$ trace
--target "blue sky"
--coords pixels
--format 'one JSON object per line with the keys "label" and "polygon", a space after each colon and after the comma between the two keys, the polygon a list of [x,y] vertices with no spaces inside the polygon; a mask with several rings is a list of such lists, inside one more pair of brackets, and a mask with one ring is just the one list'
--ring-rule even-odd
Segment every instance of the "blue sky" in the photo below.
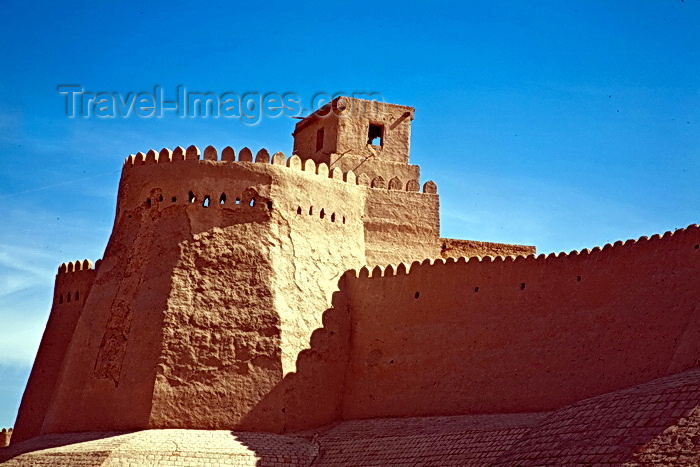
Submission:
{"label": "blue sky", "polygon": [[51,2],[4,2],[0,25],[0,207],[3,225],[0,234],[0,426],[11,426],[49,313],[55,270],[61,262],[83,258],[100,259],[111,231],[119,173],[123,159],[132,152],[191,145],[291,151],[294,120],[287,117],[262,118],[256,126],[225,118],[179,118],[172,112],[160,118],[68,118],[59,85],[81,85],[86,91],[120,93],[152,92],[155,85],[161,86],[167,98],[174,98],[178,84],[192,91],[220,93],[295,93],[307,104],[316,93],[378,92],[389,102],[414,106],[411,162],[421,165],[423,180],[435,179],[441,195],[443,236],[536,245],[540,252],[569,251],[683,227],[700,220],[700,0],[575,1],[494,1],[484,2],[266,2],[258,4],[171,2],[153,6],[140,2],[97,2],[58,6]]}

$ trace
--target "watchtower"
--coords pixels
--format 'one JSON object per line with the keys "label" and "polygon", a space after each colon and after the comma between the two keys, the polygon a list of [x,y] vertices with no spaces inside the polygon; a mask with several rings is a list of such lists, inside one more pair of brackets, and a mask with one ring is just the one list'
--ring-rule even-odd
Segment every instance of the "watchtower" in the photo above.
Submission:
{"label": "watchtower", "polygon": [[297,123],[294,132],[294,153],[304,160],[312,159],[317,163],[326,163],[331,169],[338,167],[344,172],[351,170],[357,174],[366,173],[371,179],[379,175],[390,178],[397,177],[404,180],[419,179],[419,166],[409,164],[411,123],[416,109],[412,107],[347,97],[339,97],[312,114]]}

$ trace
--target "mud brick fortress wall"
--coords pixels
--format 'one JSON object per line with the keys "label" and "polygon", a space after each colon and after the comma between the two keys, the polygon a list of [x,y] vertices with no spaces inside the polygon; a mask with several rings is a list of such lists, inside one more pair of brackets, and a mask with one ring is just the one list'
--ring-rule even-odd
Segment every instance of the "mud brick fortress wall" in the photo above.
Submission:
{"label": "mud brick fortress wall", "polygon": [[170,428],[295,432],[346,419],[544,411],[700,365],[700,260],[700,230],[696,225],[673,233],[567,254],[535,257],[535,247],[441,238],[437,186],[430,181],[421,184],[419,167],[408,163],[412,108],[386,104],[382,115],[352,115],[360,102],[336,102],[296,124],[293,156],[209,147],[140,152],[124,161],[113,230],[102,260],[63,264],[57,275],[52,310],[21,405],[12,443],[49,433]]}
{"label": "mud brick fortress wall", "polygon": [[506,413],[550,411],[574,402],[692,368],[700,364],[700,291],[697,283],[700,272],[700,228],[693,226],[682,230],[569,254],[509,257],[436,260],[362,270],[347,282],[352,337],[342,412],[345,418],[389,417],[465,413]]}

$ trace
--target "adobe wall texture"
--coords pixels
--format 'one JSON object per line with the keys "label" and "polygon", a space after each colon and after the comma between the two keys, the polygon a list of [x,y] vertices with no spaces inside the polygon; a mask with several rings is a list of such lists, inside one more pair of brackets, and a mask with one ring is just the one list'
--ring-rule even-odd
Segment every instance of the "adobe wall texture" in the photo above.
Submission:
{"label": "adobe wall texture", "polygon": [[[82,312],[59,326],[49,323],[46,336],[61,332],[65,362],[37,360],[37,371],[50,365],[55,384],[39,384],[46,396],[40,411],[27,411],[35,399],[31,383],[27,393],[27,404],[17,420],[22,439],[43,433],[81,430],[185,427],[206,429],[225,428],[277,431],[326,423],[339,417],[344,356],[332,370],[323,365],[326,376],[320,384],[308,378],[294,378],[301,350],[308,349],[314,331],[323,327],[342,273],[365,264],[414,259],[438,254],[439,221],[436,188],[430,181],[420,194],[418,180],[384,182],[381,176],[374,180],[308,161],[260,152],[255,156],[245,148],[237,155],[228,147],[220,155],[209,146],[202,156],[196,147],[139,154],[126,162],[120,183],[114,228],[99,269],[92,272],[96,288],[85,300]],[[319,399],[310,404],[308,394],[319,394]],[[329,357],[317,355],[320,362]]]}
{"label": "adobe wall texture", "polygon": [[551,410],[581,399],[636,384],[700,364],[700,290],[696,284],[700,268],[700,228],[691,225],[688,229],[642,239],[567,255],[476,260],[414,263],[406,275],[406,266],[390,267],[382,274],[381,268],[360,270],[360,277],[347,279],[352,341],[342,413],[345,419],[376,417],[479,413],[520,412]]}
{"label": "adobe wall texture", "polygon": [[10,443],[11,438],[13,433],[13,428],[3,428],[0,432],[0,448],[8,446]]}
{"label": "adobe wall texture", "polygon": [[[294,135],[294,152],[303,160],[311,159],[318,163],[326,163],[331,169],[338,168],[345,172],[352,170],[358,175],[365,173],[371,180],[380,175],[387,180],[397,177],[403,180],[417,180],[421,176],[418,165],[409,165],[411,124],[416,110],[408,106],[366,101],[344,97],[334,101],[300,122],[296,125]],[[368,128],[370,124],[382,127],[382,145],[368,144]],[[318,145],[319,137],[319,130],[323,131],[322,144]]]}
{"label": "adobe wall texture", "polygon": [[482,256],[490,256],[494,257],[501,256],[517,256],[521,255],[526,256],[536,253],[536,246],[505,244],[499,243],[467,240],[440,238],[441,246],[440,256],[443,258],[452,258]]}
{"label": "adobe wall texture", "polygon": [[15,427],[14,441],[19,442],[39,434],[43,420],[55,390],[64,358],[85,303],[89,296],[96,273],[89,261],[85,260],[62,264],[56,276],[53,301],[49,317],[21,403]]}

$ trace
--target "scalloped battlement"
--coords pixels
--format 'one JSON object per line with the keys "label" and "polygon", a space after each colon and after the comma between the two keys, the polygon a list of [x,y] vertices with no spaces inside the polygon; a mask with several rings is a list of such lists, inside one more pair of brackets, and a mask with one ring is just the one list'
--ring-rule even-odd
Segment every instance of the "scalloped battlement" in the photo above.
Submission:
{"label": "scalloped battlement", "polygon": [[93,269],[93,265],[92,260],[86,259],[81,261],[82,260],[73,261],[66,263],[62,263],[58,268],[58,274],[64,274],[89,270]]}
{"label": "scalloped battlement", "polygon": [[43,433],[156,428],[193,428],[293,432],[347,419],[469,413],[540,412],[698,364],[700,350],[697,277],[700,273],[700,228],[696,226],[579,251],[536,255],[533,246],[441,238],[438,185],[420,181],[420,167],[409,164],[411,107],[389,106],[386,113],[372,118],[323,119],[317,112],[296,124],[293,155],[260,150],[188,146],[138,152],[125,159],[119,184],[114,226],[101,261],[78,260],[62,264],[56,273],[53,305],[15,425],[14,439],[19,442]]}
{"label": "scalloped battlement", "polygon": [[11,437],[13,432],[13,428],[2,428],[2,430],[0,430],[0,448],[8,446],[10,443]]}
{"label": "scalloped battlement", "polygon": [[[202,154],[198,147],[193,145],[185,149],[178,147],[172,150],[164,148],[158,153],[151,149],[146,154],[139,152],[126,158],[123,165],[123,169],[144,165],[156,164],[165,162],[170,163],[205,161],[223,163],[248,163],[272,165],[309,173],[313,173],[321,177],[352,184],[365,186],[376,189],[399,191],[420,192],[420,185],[419,180],[415,179],[404,180],[398,177],[392,177],[387,183],[385,177],[379,175],[370,180],[363,172],[358,176],[352,169],[344,172],[338,167],[330,169],[326,163],[316,164],[313,159],[302,160],[296,153],[287,158],[282,152],[278,152],[271,156],[266,149],[260,149],[255,156],[249,148],[245,147],[240,150],[236,160],[236,151],[229,146],[223,149],[220,154],[213,146],[207,146]],[[428,181],[423,184],[422,194],[437,194],[437,185],[432,181]]]}
{"label": "scalloped battlement", "polygon": [[[684,228],[680,228],[674,231],[668,231],[663,234],[655,234],[650,237],[642,236],[637,239],[620,240],[611,245],[607,243],[604,247],[597,246],[591,249],[574,250],[570,252],[554,252],[547,254],[505,255],[464,256],[444,258],[427,258],[421,261],[416,260],[411,263],[387,264],[386,266],[378,265],[371,269],[367,265],[357,270],[349,270],[345,273],[351,277],[369,278],[376,277],[384,277],[411,273],[422,267],[428,267],[458,265],[471,266],[483,263],[510,263],[515,262],[520,263],[524,262],[545,264],[557,261],[573,261],[590,256],[594,258],[598,255],[615,253],[641,247],[653,246],[658,242],[664,242],[674,237],[685,235],[694,235],[697,242],[700,242],[700,225],[692,224]],[[694,250],[700,250],[700,243],[696,243],[688,247],[689,254]]]}

